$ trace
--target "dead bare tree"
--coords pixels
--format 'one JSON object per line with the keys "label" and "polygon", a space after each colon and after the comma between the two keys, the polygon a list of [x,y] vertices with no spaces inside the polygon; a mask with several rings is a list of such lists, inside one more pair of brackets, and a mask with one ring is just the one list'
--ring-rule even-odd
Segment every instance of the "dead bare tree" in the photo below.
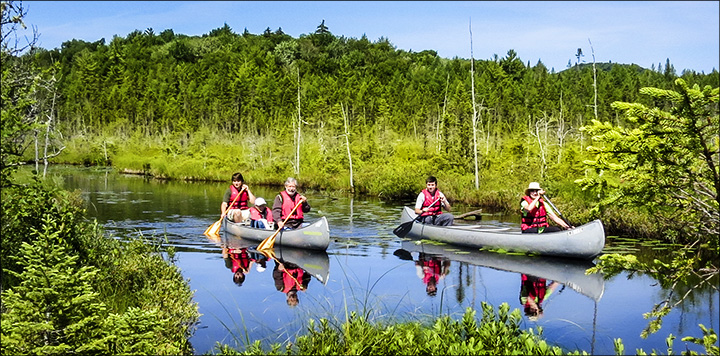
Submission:
{"label": "dead bare tree", "polygon": [[477,108],[475,102],[474,77],[474,63],[472,43],[472,32],[471,19],[470,21],[469,29],[470,35],[470,43],[471,65],[471,92],[473,112],[472,122],[473,134],[473,153],[474,157],[475,179],[475,189],[479,189],[479,169],[478,164],[477,141],[477,123],[478,119]]}
{"label": "dead bare tree", "polygon": [[349,163],[349,176],[351,192],[355,193],[354,192],[354,188],[353,171],[352,159],[349,140],[349,119],[347,114],[342,103],[341,104],[341,110],[343,115],[344,123],[344,133],[346,144]]}
{"label": "dead bare tree", "polygon": [[299,66],[297,69],[297,120],[296,143],[296,151],[295,172],[295,176],[299,178],[300,176],[300,153],[301,131],[302,121],[301,112],[301,108],[300,103],[301,105],[300,96],[301,91],[300,84],[300,79]]}

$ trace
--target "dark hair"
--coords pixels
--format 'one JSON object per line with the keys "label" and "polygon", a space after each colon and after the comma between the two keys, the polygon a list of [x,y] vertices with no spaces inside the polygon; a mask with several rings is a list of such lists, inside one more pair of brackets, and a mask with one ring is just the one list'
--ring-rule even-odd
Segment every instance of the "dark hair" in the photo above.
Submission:
{"label": "dark hair", "polygon": [[242,174],[238,172],[232,175],[232,181],[238,181],[245,182],[245,181]]}
{"label": "dark hair", "polygon": [[433,176],[429,176],[426,180],[426,183],[437,183],[437,178]]}
{"label": "dark hair", "polygon": [[[239,270],[234,273],[233,274],[233,282],[236,283],[239,287],[242,286],[242,285],[246,278],[244,271],[241,270],[243,269],[237,269]],[[239,271],[241,273],[236,273]]]}

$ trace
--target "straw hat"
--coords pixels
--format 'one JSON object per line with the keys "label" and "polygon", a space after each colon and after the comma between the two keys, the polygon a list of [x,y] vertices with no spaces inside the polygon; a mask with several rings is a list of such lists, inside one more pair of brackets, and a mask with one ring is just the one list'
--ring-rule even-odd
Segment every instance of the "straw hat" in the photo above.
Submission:
{"label": "straw hat", "polygon": [[539,183],[537,182],[531,182],[528,187],[525,191],[525,195],[528,195],[529,197],[529,191],[532,190],[540,190],[541,188]]}

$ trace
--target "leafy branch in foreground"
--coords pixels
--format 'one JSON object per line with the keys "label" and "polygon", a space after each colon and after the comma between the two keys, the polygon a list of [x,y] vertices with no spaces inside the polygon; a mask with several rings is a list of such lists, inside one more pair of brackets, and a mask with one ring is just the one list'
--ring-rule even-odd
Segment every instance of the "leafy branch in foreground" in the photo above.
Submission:
{"label": "leafy branch in foreground", "polygon": [[659,230],[664,231],[667,239],[688,242],[695,240],[708,244],[711,249],[720,252],[717,237],[720,233],[720,198],[717,193],[720,188],[720,145],[718,141],[718,105],[719,89],[706,86],[701,89],[697,84],[691,88],[681,79],[676,79],[676,91],[653,88],[641,88],[640,93],[651,97],[657,103],[663,103],[670,109],[653,108],[637,103],[614,102],[612,107],[624,112],[629,122],[627,126],[615,126],[611,123],[594,120],[592,125],[584,127],[596,144],[587,149],[595,155],[594,160],[584,162],[587,166],[594,169],[597,174],[576,181],[585,189],[593,189],[602,199],[594,212],[613,206],[630,206],[647,212],[655,219]]}

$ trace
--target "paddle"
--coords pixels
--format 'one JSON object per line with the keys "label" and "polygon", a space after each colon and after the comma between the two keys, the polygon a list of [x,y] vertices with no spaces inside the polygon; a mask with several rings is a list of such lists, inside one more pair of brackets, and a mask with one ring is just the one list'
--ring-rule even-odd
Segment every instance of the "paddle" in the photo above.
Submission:
{"label": "paddle", "polygon": [[204,233],[207,236],[219,236],[218,232],[221,226],[223,218],[226,216],[230,209],[230,208],[240,196],[242,193],[246,188],[247,187],[243,187],[233,200],[228,206],[225,211],[221,216],[221,218],[209,227],[208,228]]}
{"label": "paddle", "polygon": [[263,254],[270,260],[270,259],[275,260],[281,267],[282,265],[282,270],[289,276],[292,278],[298,287],[299,290],[304,290],[304,288],[300,282],[289,272],[287,270],[284,263],[279,259],[275,256],[274,250],[270,249],[263,250],[259,249],[260,244],[259,246],[258,244],[258,250]]}
{"label": "paddle", "polygon": [[567,220],[557,208],[549,199],[546,195],[542,195],[542,196],[546,202],[547,201],[553,209],[558,215],[568,226],[572,227],[573,225],[568,222]]}
{"label": "paddle", "polygon": [[291,211],[283,222],[283,226],[279,227],[275,233],[261,242],[256,249],[260,250],[267,249],[271,249],[274,245],[275,239],[278,233],[283,229],[285,224],[293,214],[297,208],[301,205],[303,201],[301,199],[301,201],[297,203],[293,209]]}
{"label": "paddle", "polygon": [[402,260],[412,261],[414,259],[413,258],[410,252],[404,249],[401,248],[397,250],[392,254],[398,257]]}
{"label": "paddle", "polygon": [[[417,221],[419,221],[422,216],[423,215],[418,215],[416,218],[411,221],[406,222],[401,224],[396,228],[392,232],[397,236],[402,238],[404,237],[409,233],[412,228],[413,224]],[[440,200],[439,196],[438,198],[429,205],[428,208],[433,206],[434,204]]]}

